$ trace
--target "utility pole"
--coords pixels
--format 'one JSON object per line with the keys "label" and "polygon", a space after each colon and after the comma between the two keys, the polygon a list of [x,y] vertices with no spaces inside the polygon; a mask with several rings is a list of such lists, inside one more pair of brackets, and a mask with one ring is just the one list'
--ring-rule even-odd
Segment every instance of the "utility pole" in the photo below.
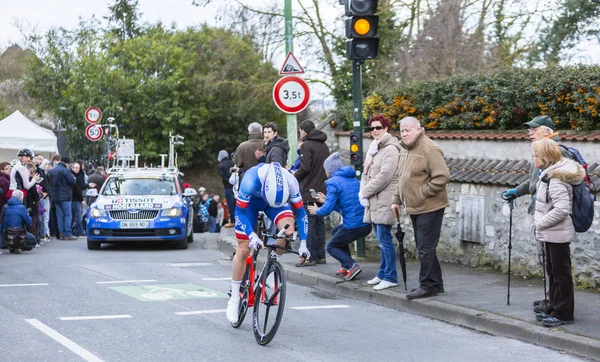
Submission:
{"label": "utility pole", "polygon": [[[290,149],[288,156],[288,163],[293,164],[297,157],[298,138],[297,123],[297,119],[295,114],[286,114],[287,128],[287,136]],[[284,0],[285,31],[285,48],[286,54],[293,51],[293,33],[292,10],[292,0]]]}
{"label": "utility pole", "polygon": [[[355,165],[356,174],[360,181],[363,170],[362,156],[363,142],[363,116],[362,111],[363,107],[362,102],[362,67],[363,61],[359,60],[352,60],[352,90],[353,112],[353,130],[358,139],[357,143],[359,147],[359,163]],[[365,246],[365,238],[363,237],[357,239],[356,248],[357,256],[362,257],[366,257]]]}

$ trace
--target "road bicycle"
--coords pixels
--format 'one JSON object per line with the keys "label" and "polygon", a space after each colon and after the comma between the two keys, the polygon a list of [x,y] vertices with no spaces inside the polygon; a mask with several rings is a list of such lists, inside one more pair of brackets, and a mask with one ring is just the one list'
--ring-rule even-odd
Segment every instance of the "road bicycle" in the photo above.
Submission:
{"label": "road bicycle", "polygon": [[[282,265],[277,259],[276,249],[299,255],[298,252],[289,247],[293,239],[285,236],[285,232],[289,224],[276,234],[268,235],[266,229],[263,218],[259,218],[259,222],[264,248],[268,249],[267,259],[261,272],[257,273],[257,258],[260,250],[253,250],[246,260],[246,269],[240,287],[239,320],[231,325],[235,328],[241,327],[249,307],[253,307],[253,315],[252,322],[255,339],[259,345],[267,345],[274,337],[280,325],[284,311],[286,292],[286,282],[285,271]],[[287,247],[268,243],[269,239],[280,239],[285,237]],[[305,261],[307,256],[303,255]]]}

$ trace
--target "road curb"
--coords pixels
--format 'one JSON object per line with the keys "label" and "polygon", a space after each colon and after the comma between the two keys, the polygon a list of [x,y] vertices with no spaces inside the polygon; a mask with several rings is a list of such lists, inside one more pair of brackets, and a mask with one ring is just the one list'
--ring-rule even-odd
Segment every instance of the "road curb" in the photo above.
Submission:
{"label": "road curb", "polygon": [[[497,336],[508,337],[534,344],[563,351],[594,360],[600,360],[600,341],[590,338],[566,332],[557,328],[550,329],[531,323],[489,312],[466,307],[432,299],[408,300],[405,293],[390,290],[376,291],[371,287],[352,282],[346,282],[337,278],[317,272],[282,263],[286,271],[287,280],[299,284],[316,288],[324,291],[375,304],[392,309],[411,313]],[[235,252],[236,242],[234,238],[221,235],[218,241],[218,249],[230,257]]]}

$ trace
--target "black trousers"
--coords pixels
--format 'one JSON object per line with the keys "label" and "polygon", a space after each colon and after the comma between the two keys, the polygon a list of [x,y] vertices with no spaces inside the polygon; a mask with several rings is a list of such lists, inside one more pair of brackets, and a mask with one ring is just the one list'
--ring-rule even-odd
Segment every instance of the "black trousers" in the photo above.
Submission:
{"label": "black trousers", "polygon": [[443,287],[442,270],[436,252],[439,241],[444,212],[444,208],[436,211],[417,215],[410,215],[413,226],[416,245],[418,252],[420,263],[421,263],[419,276],[420,288],[427,291],[437,291]]}
{"label": "black trousers", "polygon": [[550,300],[552,304],[552,308],[549,312],[550,315],[561,320],[570,321],[574,320],[574,288],[571,267],[570,243],[555,243],[545,242],[546,258],[546,267],[550,289]]}
{"label": "black trousers", "polygon": [[315,261],[319,260],[326,259],[325,244],[325,229],[324,218],[319,216],[314,215],[310,215],[305,204],[305,209],[307,214],[308,220],[308,224],[307,247],[311,255],[310,257],[310,261]]}
{"label": "black trousers", "polygon": [[50,210],[49,229],[49,235],[58,238],[59,236],[58,226],[57,219],[56,208],[51,206]]}

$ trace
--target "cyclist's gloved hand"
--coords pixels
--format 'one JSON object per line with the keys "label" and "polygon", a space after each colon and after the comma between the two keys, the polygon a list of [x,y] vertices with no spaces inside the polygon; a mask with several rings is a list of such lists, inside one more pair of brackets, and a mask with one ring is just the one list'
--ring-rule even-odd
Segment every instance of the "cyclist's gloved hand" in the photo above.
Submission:
{"label": "cyclist's gloved hand", "polygon": [[259,245],[262,249],[264,246],[264,245],[262,241],[257,235],[256,233],[252,232],[249,237],[249,247],[251,250],[256,249]]}
{"label": "cyclist's gloved hand", "polygon": [[301,258],[307,257],[305,258],[308,259],[310,258],[310,253],[306,245],[306,241],[302,240],[298,249],[298,252]]}
{"label": "cyclist's gloved hand", "polygon": [[510,200],[518,198],[518,193],[516,189],[509,189],[502,194],[503,198]]}

